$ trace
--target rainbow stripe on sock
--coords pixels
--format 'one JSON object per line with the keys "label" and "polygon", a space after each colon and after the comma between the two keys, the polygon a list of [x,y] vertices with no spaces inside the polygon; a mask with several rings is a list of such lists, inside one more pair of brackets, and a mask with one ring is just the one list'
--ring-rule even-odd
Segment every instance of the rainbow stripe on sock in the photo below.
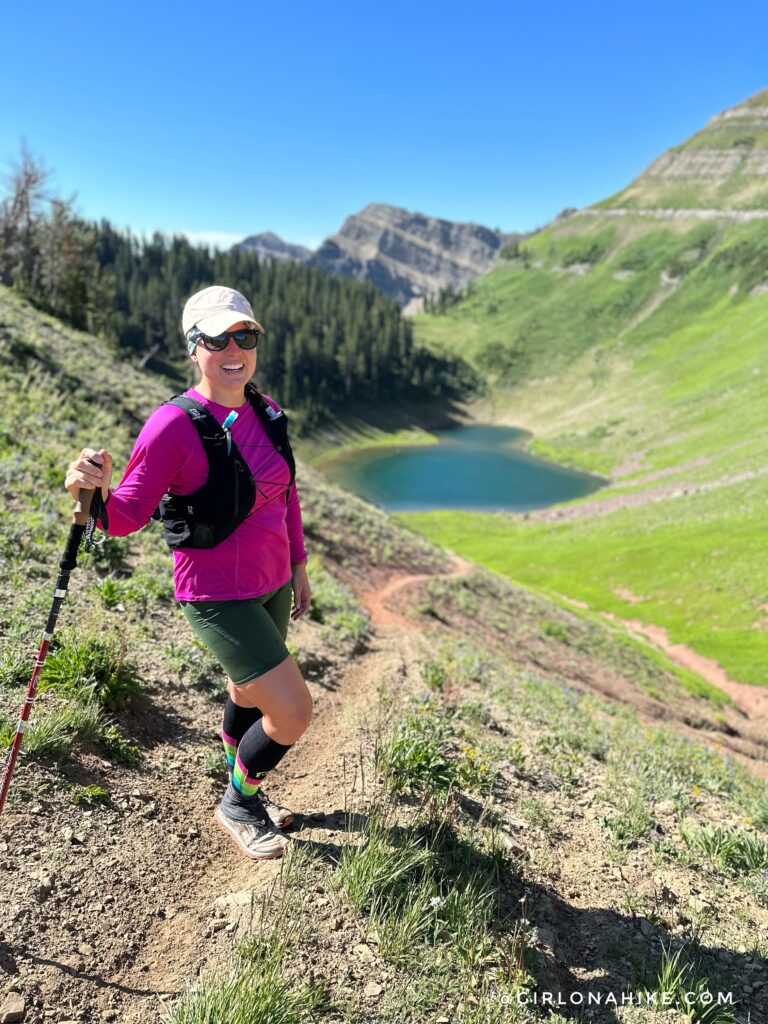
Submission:
{"label": "rainbow stripe on sock", "polygon": [[227,762],[230,770],[234,770],[237,747],[237,741],[222,730],[220,735],[223,742]]}
{"label": "rainbow stripe on sock", "polygon": [[265,777],[265,773],[253,776],[249,775],[247,770],[238,756],[236,756],[232,777],[232,785],[244,796],[252,796],[256,794]]}

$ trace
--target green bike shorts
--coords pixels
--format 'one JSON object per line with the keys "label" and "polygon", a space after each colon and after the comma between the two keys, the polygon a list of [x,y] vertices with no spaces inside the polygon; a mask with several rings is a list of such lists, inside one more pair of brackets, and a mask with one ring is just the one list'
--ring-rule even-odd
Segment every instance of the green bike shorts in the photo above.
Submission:
{"label": "green bike shorts", "polygon": [[229,678],[238,686],[249,682],[280,664],[289,654],[285,642],[292,603],[292,586],[290,581],[279,588],[256,598],[241,600],[180,602],[182,612],[196,635],[208,648],[221,665]]}

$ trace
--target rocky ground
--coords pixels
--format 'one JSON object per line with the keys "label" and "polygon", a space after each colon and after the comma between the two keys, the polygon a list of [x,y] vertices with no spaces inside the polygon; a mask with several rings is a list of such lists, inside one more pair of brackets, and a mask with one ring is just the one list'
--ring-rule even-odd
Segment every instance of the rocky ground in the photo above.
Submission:
{"label": "rocky ground", "polygon": [[[261,897],[281,875],[281,861],[249,863],[211,820],[222,785],[221,772],[209,766],[218,750],[219,692],[154,674],[122,719],[123,727],[140,740],[146,756],[139,768],[125,770],[87,751],[68,770],[69,781],[101,785],[112,795],[106,806],[72,806],[55,787],[42,785],[48,769],[30,759],[21,768],[14,800],[4,814],[0,844],[4,912],[0,936],[1,1021],[113,1021],[140,1024],[163,1020],[164,1007],[202,971],[227,964]],[[533,641],[514,650],[508,637],[508,608],[500,607],[487,574],[472,576],[470,566],[458,564],[446,574],[367,567],[359,563],[333,566],[353,586],[371,618],[366,642],[340,653],[324,642],[314,624],[304,622],[293,631],[316,704],[313,725],[269,781],[271,792],[298,812],[291,839],[333,867],[344,843],[355,840],[355,824],[348,812],[365,788],[370,750],[366,748],[384,691],[394,701],[423,687],[421,667],[443,640],[476,628],[477,637],[518,663],[586,688],[597,681],[600,690],[651,722],[660,716],[609,659]],[[582,778],[577,796],[549,803],[557,824],[528,821],[514,806],[537,786],[510,767],[506,773],[515,796],[497,798],[513,822],[519,850],[527,850],[537,866],[525,881],[536,902],[538,943],[548,975],[576,985],[607,975],[620,986],[631,969],[623,942],[661,942],[658,915],[670,911],[681,928],[692,913],[711,922],[726,891],[721,884],[677,864],[651,868],[642,850],[617,865],[599,854],[601,766],[596,762]],[[367,943],[365,922],[332,898],[310,868],[305,881],[314,925],[315,966],[331,984],[337,1006],[356,993],[373,1008],[395,977]],[[768,992],[765,960],[754,954],[768,945],[768,912],[731,893],[732,910],[750,923],[745,933],[718,949],[724,965],[736,963],[756,1023],[760,993]],[[516,709],[493,706],[498,730],[513,729]],[[660,830],[673,830],[674,806],[656,806]],[[668,720],[690,733],[685,714],[672,711]],[[497,623],[480,599],[500,609]],[[606,954],[605,934],[614,935],[614,947]],[[755,944],[751,955],[744,944],[749,931]],[[717,733],[704,727],[704,736],[717,744]],[[745,756],[766,757],[753,745]],[[477,699],[489,700],[477,685]]]}

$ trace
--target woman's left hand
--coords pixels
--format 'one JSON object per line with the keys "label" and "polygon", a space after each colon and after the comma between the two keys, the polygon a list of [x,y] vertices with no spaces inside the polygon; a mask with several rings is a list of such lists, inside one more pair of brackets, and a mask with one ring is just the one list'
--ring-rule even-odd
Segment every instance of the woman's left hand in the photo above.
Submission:
{"label": "woman's left hand", "polygon": [[291,613],[291,619],[295,621],[302,617],[310,609],[311,591],[306,569],[306,563],[302,563],[294,567],[292,571],[293,601],[293,609]]}

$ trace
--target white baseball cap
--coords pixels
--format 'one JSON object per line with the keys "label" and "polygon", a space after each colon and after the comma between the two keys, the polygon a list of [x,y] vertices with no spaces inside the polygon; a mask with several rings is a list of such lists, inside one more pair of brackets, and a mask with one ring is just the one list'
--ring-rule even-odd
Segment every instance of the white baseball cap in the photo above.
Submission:
{"label": "white baseball cap", "polygon": [[234,323],[245,322],[253,323],[260,332],[265,333],[264,328],[256,321],[251,306],[242,294],[235,290],[224,286],[210,286],[196,293],[188,299],[184,307],[182,318],[182,328],[185,336],[195,326],[206,335],[214,337],[229,329]]}

